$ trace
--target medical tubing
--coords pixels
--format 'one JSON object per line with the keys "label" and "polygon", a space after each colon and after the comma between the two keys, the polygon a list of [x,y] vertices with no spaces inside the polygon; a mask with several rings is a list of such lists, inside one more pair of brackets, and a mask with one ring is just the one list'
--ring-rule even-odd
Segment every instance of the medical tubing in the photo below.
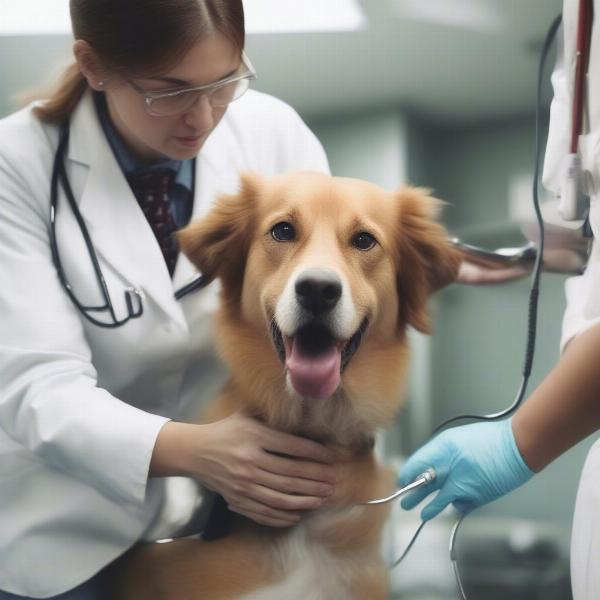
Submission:
{"label": "medical tubing", "polygon": [[199,289],[206,287],[211,281],[203,275],[199,275],[196,279],[191,282],[175,292],[175,299],[179,300],[189,294]]}
{"label": "medical tubing", "polygon": [[[72,302],[85,318],[92,323],[100,327],[109,328],[117,327],[125,323],[130,319],[140,317],[143,313],[143,306],[138,292],[134,290],[139,299],[138,308],[134,310],[130,290],[125,291],[125,299],[128,310],[128,315],[125,319],[118,321],[110,297],[107,285],[103,275],[85,223],[79,210],[65,170],[64,159],[69,139],[69,125],[68,121],[60,126],[59,140],[53,165],[51,184],[49,235],[52,256],[60,281]],[[61,183],[67,199],[85,242],[98,284],[104,298],[104,305],[96,306],[84,306],[77,299],[63,269],[57,242],[55,229],[58,212],[58,183]],[[109,311],[113,322],[103,322],[96,319],[88,313],[93,311]]]}
{"label": "medical tubing", "polygon": [[[437,475],[433,468],[429,468],[415,478],[414,481],[386,497],[359,503],[361,505],[375,505],[384,504],[397,499],[417,488],[427,485],[435,480]],[[426,521],[422,521],[405,548],[402,554],[389,568],[391,570],[401,563],[408,554],[426,523]]]}
{"label": "medical tubing", "polygon": [[[84,225],[83,219],[79,210],[66,174],[63,160],[58,160],[59,156],[64,155],[69,141],[69,130],[67,126],[63,124],[62,134],[63,138],[61,148],[62,152],[57,152],[57,163],[59,179],[63,186],[67,200],[77,221],[79,227],[87,247],[91,247],[92,243],[87,229]],[[108,288],[104,278],[101,272],[97,257],[95,254],[90,253],[90,257],[93,264],[94,270],[98,277],[98,281],[102,289],[105,298],[110,298]],[[107,301],[104,306],[92,307],[87,307],[87,310],[109,310],[114,321],[117,321],[112,304]],[[72,289],[69,283],[68,289]]]}
{"label": "medical tubing", "polygon": [[[63,153],[66,142],[65,138],[61,137],[59,140],[58,146],[54,160],[54,162],[51,179],[51,198],[49,216],[49,236],[52,258],[53,256],[53,262],[58,265],[60,262],[58,251],[57,244],[52,225],[55,221],[57,214],[57,208],[56,203],[51,200],[57,198],[58,188],[58,167],[59,153]],[[62,284],[64,285],[69,283],[65,280],[63,271],[58,269],[58,274]]]}
{"label": "medical tubing", "polygon": [[[61,162],[67,148],[69,135],[66,126],[62,126],[59,138],[59,142],[55,156],[51,180],[51,192],[49,237],[52,257],[60,280],[71,301],[80,311],[83,308],[100,311],[108,309],[107,304],[95,307],[82,307],[73,292],[72,287],[65,274],[62,265],[58,248],[58,244],[55,233],[55,222],[58,215],[58,209],[57,204],[59,179],[64,184],[64,165],[61,169]],[[64,189],[69,202],[72,206],[71,198],[69,195],[70,186]],[[81,228],[81,215],[76,211],[75,216]],[[97,322],[92,318],[83,310],[84,316],[93,322]]]}
{"label": "medical tubing", "polygon": [[458,520],[455,523],[451,532],[449,547],[450,558],[458,590],[460,594],[461,600],[467,600],[466,594],[463,587],[458,567],[458,560],[455,545],[458,531],[466,515],[467,514],[462,514]]}
{"label": "medical tubing", "polygon": [[461,420],[493,421],[502,419],[510,415],[519,407],[525,395],[534,357],[537,327],[537,318],[539,294],[539,286],[544,250],[544,225],[540,207],[538,186],[540,166],[541,148],[541,134],[540,129],[543,75],[546,59],[551,45],[562,20],[562,15],[558,15],[552,23],[546,35],[538,67],[536,99],[535,134],[534,163],[534,173],[532,187],[533,203],[538,225],[539,240],[538,249],[535,260],[529,297],[527,336],[525,358],[522,374],[523,378],[514,401],[509,407],[501,411],[485,415],[478,415],[468,414],[456,416],[444,421],[435,428],[432,435],[436,434],[449,425]]}
{"label": "medical tubing", "polygon": [[418,538],[427,521],[422,521],[400,557],[394,562],[390,568],[390,570],[394,568],[400,564],[408,554],[412,548],[414,544]]}

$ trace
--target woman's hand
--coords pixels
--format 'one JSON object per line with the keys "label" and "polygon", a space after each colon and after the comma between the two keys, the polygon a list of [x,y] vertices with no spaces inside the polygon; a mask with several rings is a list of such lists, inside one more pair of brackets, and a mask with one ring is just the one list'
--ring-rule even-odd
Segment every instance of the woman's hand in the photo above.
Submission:
{"label": "woman's hand", "polygon": [[431,493],[439,489],[438,495],[420,512],[424,521],[434,518],[450,503],[463,514],[477,507],[490,502],[513,490],[531,478],[533,473],[525,463],[516,444],[510,418],[502,421],[475,423],[443,431],[411,456],[401,470],[400,485],[405,486],[430,467],[436,471],[436,480],[413,492],[402,500],[401,504],[404,509],[412,509]]}
{"label": "woman's hand", "polygon": [[151,468],[151,475],[184,474],[195,478],[208,488],[217,492],[224,497],[230,509],[264,525],[279,527],[291,526],[299,521],[302,511],[319,508],[325,498],[332,494],[334,481],[333,453],[324,446],[313,441],[273,430],[253,419],[239,414],[235,414],[225,419],[205,425],[198,425],[170,422],[163,427],[157,440]]}
{"label": "woman's hand", "polygon": [[532,270],[521,266],[517,266],[502,268],[487,266],[483,264],[478,264],[464,260],[461,264],[457,275],[456,282],[465,284],[476,285],[483,285],[503,283],[524,277],[530,273]]}

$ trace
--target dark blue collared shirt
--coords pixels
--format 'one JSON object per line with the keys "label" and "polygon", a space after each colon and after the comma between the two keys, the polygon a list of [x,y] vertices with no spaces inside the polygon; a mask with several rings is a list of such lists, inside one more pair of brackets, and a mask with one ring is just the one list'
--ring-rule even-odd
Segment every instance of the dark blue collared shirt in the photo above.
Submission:
{"label": "dark blue collared shirt", "polygon": [[169,198],[170,210],[177,228],[185,226],[189,222],[193,205],[193,160],[175,160],[167,158],[158,161],[150,165],[145,165],[138,162],[131,153],[120,135],[116,130],[110,118],[104,93],[96,93],[94,96],[100,123],[120,167],[126,177],[161,168],[173,169],[175,177],[169,189]]}

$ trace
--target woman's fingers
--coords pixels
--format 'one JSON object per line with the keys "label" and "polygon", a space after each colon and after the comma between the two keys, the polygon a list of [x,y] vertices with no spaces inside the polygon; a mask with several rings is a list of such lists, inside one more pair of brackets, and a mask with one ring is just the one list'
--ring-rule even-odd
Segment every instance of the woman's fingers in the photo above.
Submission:
{"label": "woman's fingers", "polygon": [[275,455],[265,452],[257,466],[268,472],[290,478],[309,480],[331,484],[335,484],[335,471],[333,466],[304,460],[297,460]]}
{"label": "woman's fingers", "polygon": [[326,464],[332,464],[335,459],[335,455],[333,451],[320,443],[301,437],[265,428],[266,430],[265,442],[263,446],[266,451],[292,456],[298,458],[302,458]]}
{"label": "woman's fingers", "polygon": [[283,493],[261,485],[256,485],[249,488],[246,493],[247,497],[271,508],[287,511],[308,510],[312,510],[318,508],[323,503],[323,498],[316,496],[303,496]]}
{"label": "woman's fingers", "polygon": [[531,272],[530,268],[520,266],[516,266],[503,268],[482,266],[471,262],[462,261],[456,281],[465,284],[491,284],[502,283],[526,276]]}
{"label": "woman's fingers", "polygon": [[454,496],[450,493],[441,490],[437,495],[421,512],[421,517],[423,521],[427,521],[435,517],[447,507],[454,500]]}
{"label": "woman's fingers", "polygon": [[404,510],[410,510],[416,506],[426,498],[430,494],[439,489],[439,486],[425,486],[417,490],[404,497],[401,502],[401,505]]}
{"label": "woman's fingers", "polygon": [[271,489],[288,494],[296,494],[304,496],[308,496],[329,497],[333,492],[333,487],[331,484],[317,480],[307,479],[297,477],[285,476],[280,475],[264,470],[259,470],[256,475],[255,480],[258,484]]}
{"label": "woman's fingers", "polygon": [[321,506],[324,499],[332,494],[335,477],[333,462],[335,455],[333,451],[318,443],[307,439],[273,430],[251,418],[240,414],[236,414],[206,427],[205,435],[198,438],[201,442],[197,456],[197,478],[206,486],[219,492],[226,500],[233,510],[265,525],[288,526],[298,521],[300,511],[313,510]]}

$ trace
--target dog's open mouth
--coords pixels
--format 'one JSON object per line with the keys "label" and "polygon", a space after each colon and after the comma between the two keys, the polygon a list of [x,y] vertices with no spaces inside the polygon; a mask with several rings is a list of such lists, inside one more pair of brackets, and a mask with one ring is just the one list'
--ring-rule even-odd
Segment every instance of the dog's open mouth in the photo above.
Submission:
{"label": "dog's open mouth", "polygon": [[293,336],[283,336],[274,320],[271,325],[273,341],[282,362],[285,366],[289,374],[291,383],[297,393],[304,397],[322,399],[330,397],[339,386],[341,374],[360,345],[365,330],[369,321],[365,318],[358,329],[349,340],[339,341],[323,324],[313,323],[302,326]]}

